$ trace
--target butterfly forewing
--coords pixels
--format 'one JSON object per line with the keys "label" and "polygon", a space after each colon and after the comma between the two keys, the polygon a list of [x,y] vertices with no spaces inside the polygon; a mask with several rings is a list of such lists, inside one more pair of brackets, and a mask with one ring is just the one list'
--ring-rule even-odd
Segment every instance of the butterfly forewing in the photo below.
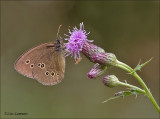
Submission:
{"label": "butterfly forewing", "polygon": [[54,42],[45,43],[35,47],[26,52],[18,58],[18,59],[15,63],[15,69],[20,73],[25,76],[36,79],[39,82],[44,85],[54,85],[60,83],[64,77],[65,63],[65,58],[64,54],[63,43],[61,39],[60,38],[56,38],[58,39]]}
{"label": "butterfly forewing", "polygon": [[21,74],[28,77],[33,78],[32,71],[34,67],[34,65],[38,58],[47,53],[47,46],[53,45],[53,42],[48,42],[50,43],[45,43],[37,46],[29,50],[20,56],[16,61],[14,65],[15,69]]}

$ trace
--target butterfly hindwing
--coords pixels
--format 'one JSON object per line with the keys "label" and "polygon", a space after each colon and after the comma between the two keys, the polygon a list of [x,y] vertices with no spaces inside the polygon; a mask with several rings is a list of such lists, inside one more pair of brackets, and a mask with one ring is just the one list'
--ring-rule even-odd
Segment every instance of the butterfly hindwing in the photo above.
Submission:
{"label": "butterfly hindwing", "polygon": [[53,52],[53,51],[48,49],[47,54],[46,54],[42,56],[35,62],[35,66],[33,70],[33,76],[36,80],[44,85],[55,85],[61,82],[64,77],[65,63],[65,59],[64,54],[59,51]]}

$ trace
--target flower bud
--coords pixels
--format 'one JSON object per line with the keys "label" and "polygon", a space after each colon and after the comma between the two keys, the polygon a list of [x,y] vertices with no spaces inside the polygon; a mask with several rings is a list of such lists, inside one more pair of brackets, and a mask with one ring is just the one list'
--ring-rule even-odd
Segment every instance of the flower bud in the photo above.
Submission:
{"label": "flower bud", "polygon": [[105,85],[111,88],[119,85],[119,81],[117,77],[114,75],[106,75],[103,79],[103,81],[104,85]]}
{"label": "flower bud", "polygon": [[102,65],[106,65],[115,66],[116,64],[117,59],[115,55],[112,53],[97,53],[99,54],[95,54],[93,57],[93,61]]}
{"label": "flower bud", "polygon": [[88,74],[88,78],[90,78],[90,79],[99,77],[100,75],[104,73],[107,68],[107,66],[99,65],[101,64],[96,63],[93,67]]}
{"label": "flower bud", "polygon": [[115,93],[114,96],[123,96],[124,92],[125,91],[122,91]]}
{"label": "flower bud", "polygon": [[93,56],[96,54],[101,53],[105,53],[104,49],[101,48],[93,44],[86,42],[83,44],[82,53],[92,62],[94,62]]}

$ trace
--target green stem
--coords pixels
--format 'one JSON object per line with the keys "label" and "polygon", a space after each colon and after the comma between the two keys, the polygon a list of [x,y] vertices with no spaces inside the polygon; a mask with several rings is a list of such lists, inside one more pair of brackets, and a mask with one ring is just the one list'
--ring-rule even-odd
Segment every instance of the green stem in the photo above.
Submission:
{"label": "green stem", "polygon": [[134,86],[133,85],[121,82],[119,82],[119,84],[125,86],[136,89],[136,90],[141,92],[142,93],[146,94],[146,92],[142,89],[138,87]]}
{"label": "green stem", "polygon": [[[130,74],[133,70],[131,67],[124,63],[117,60],[117,66],[121,68],[123,67],[126,68],[126,72],[127,70]],[[125,70],[125,69],[124,68],[124,70]]]}
{"label": "green stem", "polygon": [[136,72],[132,74],[134,75],[133,76],[139,81],[141,85],[144,89],[146,92],[146,94],[149,99],[152,103],[158,112],[160,113],[160,108],[157,103],[153,96],[152,95],[152,94],[148,88],[147,87],[143,80],[139,77],[139,76]]}
{"label": "green stem", "polygon": [[[132,75],[136,78],[144,89],[146,93],[145,92],[146,95],[152,103],[158,112],[160,113],[160,108],[152,95],[150,91],[144,82],[135,71]],[[123,69],[128,72],[131,73],[133,70],[131,67],[126,64],[121,62],[117,60],[117,62],[116,66]]]}

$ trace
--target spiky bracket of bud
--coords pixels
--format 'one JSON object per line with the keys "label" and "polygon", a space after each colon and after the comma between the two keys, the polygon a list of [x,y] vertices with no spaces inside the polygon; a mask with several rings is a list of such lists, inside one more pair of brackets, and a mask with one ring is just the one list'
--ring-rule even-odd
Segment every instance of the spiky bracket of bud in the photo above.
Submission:
{"label": "spiky bracket of bud", "polygon": [[114,97],[112,97],[102,102],[103,103],[107,102],[111,100],[118,99],[116,98],[121,98],[122,97],[123,98],[127,96],[134,95],[136,95],[136,98],[138,94],[143,94],[143,93],[135,89],[130,89],[132,90],[124,91],[120,91],[114,94]]}
{"label": "spiky bracket of bud", "polygon": [[138,65],[133,69],[134,70],[130,73],[128,73],[132,75],[134,73],[139,70],[139,71],[145,66],[152,60],[152,58],[150,59],[144,63],[142,64],[141,65],[139,61]]}

